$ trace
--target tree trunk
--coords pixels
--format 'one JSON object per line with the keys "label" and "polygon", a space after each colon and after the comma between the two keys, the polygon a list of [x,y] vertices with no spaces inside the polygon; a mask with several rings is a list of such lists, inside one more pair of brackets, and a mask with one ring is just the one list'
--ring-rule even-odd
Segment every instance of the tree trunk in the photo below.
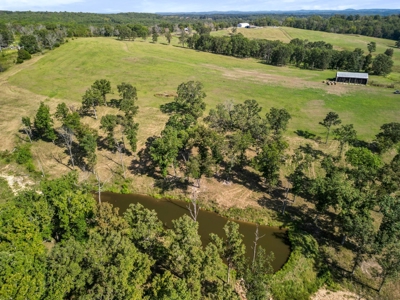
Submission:
{"label": "tree trunk", "polygon": [[93,104],[93,109],[95,117],[96,121],[97,119],[97,113],[94,105]]}
{"label": "tree trunk", "polygon": [[315,215],[314,221],[315,225],[317,225],[318,217],[319,219],[320,212],[317,212],[316,217]]}
{"label": "tree trunk", "polygon": [[67,145],[69,151],[71,162],[74,169],[74,161],[72,153],[72,145]]}
{"label": "tree trunk", "polygon": [[31,134],[30,133],[28,129],[24,128],[25,133],[27,134],[31,144],[32,144]]}
{"label": "tree trunk", "polygon": [[122,149],[118,152],[120,152],[120,156],[121,166],[123,171],[123,175],[124,179],[126,179],[125,168],[123,160],[123,156]]}
{"label": "tree trunk", "polygon": [[378,289],[378,293],[380,293],[383,286],[386,280],[386,274],[385,274],[380,285]]}
{"label": "tree trunk", "polygon": [[342,238],[341,245],[345,245],[344,244],[346,241],[347,235],[345,234],[343,234]]}
{"label": "tree trunk", "polygon": [[358,267],[358,262],[360,254],[360,250],[359,250],[356,255],[355,262],[353,268],[351,272],[351,275],[354,275],[357,265]]}
{"label": "tree trunk", "polygon": [[229,285],[230,281],[230,263],[228,263],[227,274],[227,282]]}
{"label": "tree trunk", "polygon": [[282,214],[286,214],[285,213],[287,202],[285,198],[282,210]]}
{"label": "tree trunk", "polygon": [[326,136],[326,140],[325,144],[327,144],[330,132],[330,127],[328,127],[327,135]]}

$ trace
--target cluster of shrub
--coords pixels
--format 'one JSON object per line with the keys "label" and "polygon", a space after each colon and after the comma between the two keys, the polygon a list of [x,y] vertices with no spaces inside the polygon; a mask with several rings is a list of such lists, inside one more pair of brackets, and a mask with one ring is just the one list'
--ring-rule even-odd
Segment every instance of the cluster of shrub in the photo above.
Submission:
{"label": "cluster of shrub", "polygon": [[385,54],[378,54],[374,61],[371,54],[375,51],[376,45],[372,42],[370,43],[372,47],[368,47],[369,54],[365,55],[363,49],[357,48],[353,51],[344,50],[342,51],[333,49],[332,45],[323,41],[310,42],[306,40],[294,39],[288,44],[278,41],[273,41],[262,39],[249,39],[240,34],[220,37],[216,36],[211,36],[207,34],[199,35],[195,33],[187,39],[187,43],[190,48],[197,50],[238,57],[251,57],[264,60],[268,64],[280,66],[291,64],[308,69],[330,69],[352,71],[358,72],[362,70],[369,72],[373,71],[377,75],[385,75],[391,72],[393,64],[391,57],[393,54],[393,49],[387,49]]}

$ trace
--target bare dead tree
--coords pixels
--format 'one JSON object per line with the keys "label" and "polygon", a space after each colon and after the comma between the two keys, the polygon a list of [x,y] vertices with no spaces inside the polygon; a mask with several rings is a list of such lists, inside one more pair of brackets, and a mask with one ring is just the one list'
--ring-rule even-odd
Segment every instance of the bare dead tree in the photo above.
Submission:
{"label": "bare dead tree", "polygon": [[57,41],[57,36],[54,32],[50,32],[45,35],[45,39],[47,43],[51,50],[52,50]]}
{"label": "bare dead tree", "polygon": [[72,152],[72,147],[73,143],[74,135],[73,131],[69,128],[65,126],[64,126],[59,130],[59,134],[63,141],[69,152],[71,161],[73,167],[74,169],[74,160]]}
{"label": "bare dead tree", "polygon": [[104,186],[113,176],[112,174],[109,178],[108,178],[102,182],[99,174],[97,170],[95,170],[94,173],[96,177],[98,184],[98,203],[101,204],[101,193]]}
{"label": "bare dead tree", "polygon": [[31,122],[29,117],[22,117],[22,123],[24,126],[23,130],[24,130],[28,137],[30,141],[31,144],[32,142],[32,131]]}
{"label": "bare dead tree", "polygon": [[199,212],[200,208],[199,208],[197,200],[198,194],[199,192],[197,188],[192,188],[192,194],[190,199],[191,201],[187,207],[194,222],[195,221],[196,223]]}
{"label": "bare dead tree", "polygon": [[254,246],[253,247],[253,254],[252,267],[252,271],[254,271],[254,266],[256,255],[257,250],[257,246],[258,240],[264,237],[266,235],[259,236],[259,224],[256,225],[255,238],[253,242]]}

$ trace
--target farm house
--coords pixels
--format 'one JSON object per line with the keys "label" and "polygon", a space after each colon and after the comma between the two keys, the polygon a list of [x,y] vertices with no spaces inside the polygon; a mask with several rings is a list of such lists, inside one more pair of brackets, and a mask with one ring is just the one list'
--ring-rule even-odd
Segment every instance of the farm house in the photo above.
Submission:
{"label": "farm house", "polygon": [[248,23],[240,23],[236,26],[239,28],[245,28],[250,26],[250,24]]}
{"label": "farm house", "polygon": [[361,84],[362,84],[366,85],[368,82],[368,73],[347,72],[337,72],[336,78],[336,82],[341,83]]}

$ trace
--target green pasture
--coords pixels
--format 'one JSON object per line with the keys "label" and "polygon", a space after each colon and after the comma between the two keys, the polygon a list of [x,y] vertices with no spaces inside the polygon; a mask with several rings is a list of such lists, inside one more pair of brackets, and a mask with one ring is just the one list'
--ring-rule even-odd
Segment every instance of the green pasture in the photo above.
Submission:
{"label": "green pasture", "polygon": [[[233,100],[236,104],[247,99],[256,99],[263,107],[263,114],[271,107],[286,108],[293,116],[289,128],[289,134],[293,136],[296,129],[307,130],[319,135],[323,134],[324,130],[318,123],[331,110],[337,111],[345,123],[353,123],[362,138],[371,139],[378,131],[381,125],[388,122],[400,122],[400,95],[393,95],[393,90],[380,88],[359,86],[327,86],[321,81],[336,76],[333,70],[319,71],[304,70],[292,67],[277,67],[266,65],[254,59],[242,59],[200,52],[175,45],[164,44],[162,39],[156,44],[146,41],[118,41],[112,38],[80,38],[69,42],[54,50],[47,53],[37,62],[9,78],[10,83],[47,97],[61,99],[78,104],[86,89],[97,79],[104,78],[110,80],[116,93],[116,85],[122,82],[131,83],[138,88],[139,106],[157,108],[163,103],[171,101],[171,98],[161,98],[154,95],[158,93],[173,93],[180,83],[191,80],[197,80],[203,83],[207,96],[206,101],[209,109],[228,100]],[[156,123],[159,115],[155,115],[151,122]],[[109,99],[118,95],[108,95]]]}

